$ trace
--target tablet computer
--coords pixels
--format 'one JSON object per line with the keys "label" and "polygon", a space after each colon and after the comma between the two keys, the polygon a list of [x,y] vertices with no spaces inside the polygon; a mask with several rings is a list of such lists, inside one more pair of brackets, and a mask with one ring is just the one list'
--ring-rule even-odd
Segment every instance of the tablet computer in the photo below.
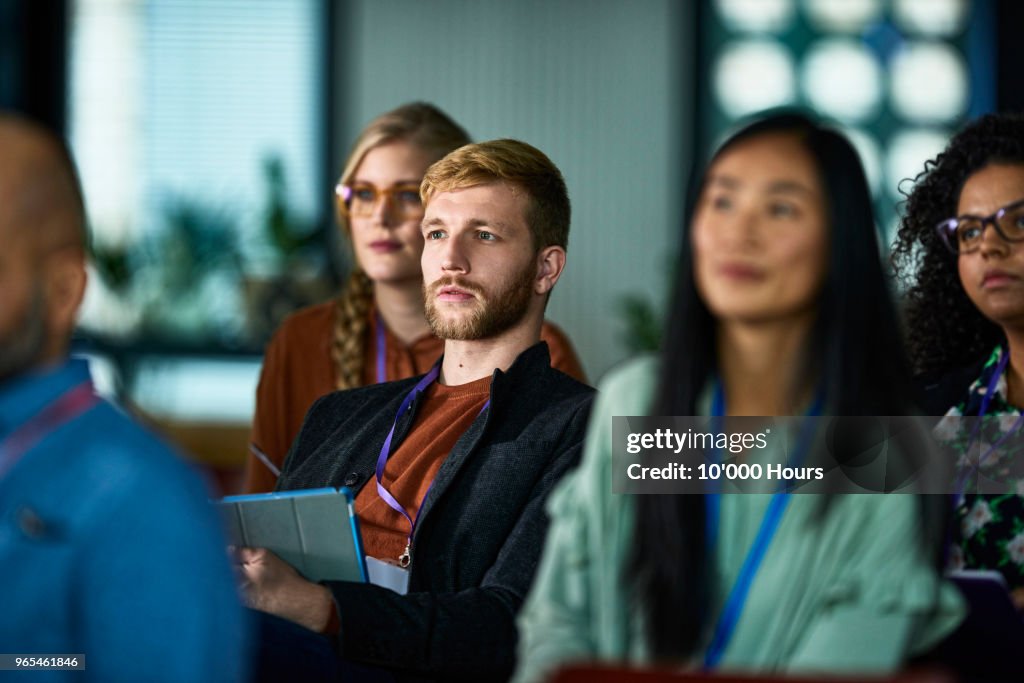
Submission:
{"label": "tablet computer", "polygon": [[240,546],[267,548],[282,558],[309,580],[315,582],[334,580],[366,582],[368,578],[365,557],[351,489],[320,488],[312,489],[226,497],[216,502],[226,523],[229,543]]}

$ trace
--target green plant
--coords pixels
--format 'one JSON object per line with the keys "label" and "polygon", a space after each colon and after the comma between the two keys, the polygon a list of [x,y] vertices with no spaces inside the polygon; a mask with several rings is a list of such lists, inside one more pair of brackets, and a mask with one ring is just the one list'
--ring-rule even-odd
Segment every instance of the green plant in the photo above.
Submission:
{"label": "green plant", "polygon": [[132,263],[133,249],[124,243],[101,246],[94,241],[90,247],[91,260],[100,279],[111,291],[119,295],[123,295],[130,290],[133,284],[135,270]]}
{"label": "green plant", "polygon": [[659,350],[662,336],[662,327],[654,307],[646,297],[635,294],[628,294],[620,297],[616,303],[616,307],[625,329],[621,336],[621,340],[631,354]]}
{"label": "green plant", "polygon": [[264,215],[264,223],[266,236],[276,251],[286,261],[298,252],[310,246],[319,245],[320,239],[314,225],[297,217],[288,205],[287,180],[284,165],[280,156],[274,154],[264,158],[263,169],[268,198]]}

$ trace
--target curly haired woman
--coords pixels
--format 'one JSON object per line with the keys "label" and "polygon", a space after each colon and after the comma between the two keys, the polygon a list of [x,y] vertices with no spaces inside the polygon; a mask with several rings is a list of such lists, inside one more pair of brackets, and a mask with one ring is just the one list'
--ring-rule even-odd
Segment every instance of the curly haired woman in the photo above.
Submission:
{"label": "curly haired woman", "polygon": [[[1024,477],[1008,439],[1019,434],[1024,421],[1024,163],[1024,117],[1017,115],[986,115],[964,128],[935,159],[926,163],[909,196],[892,258],[905,285],[909,351],[918,372],[922,374],[923,404],[929,414],[948,416],[940,426],[963,456],[957,490],[952,567],[1002,572],[1019,609],[1024,606]],[[977,493],[981,478],[1002,483],[997,492]]]}

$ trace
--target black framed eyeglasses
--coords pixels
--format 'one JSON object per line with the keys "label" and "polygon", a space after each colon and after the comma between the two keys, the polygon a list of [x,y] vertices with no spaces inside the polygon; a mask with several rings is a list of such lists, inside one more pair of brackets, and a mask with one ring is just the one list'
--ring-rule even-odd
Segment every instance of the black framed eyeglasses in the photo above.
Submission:
{"label": "black framed eyeglasses", "polygon": [[1001,208],[990,216],[984,217],[968,215],[947,219],[939,223],[936,228],[943,242],[953,254],[964,254],[976,251],[982,243],[985,227],[990,223],[1001,238],[1008,242],[1017,242],[1024,241],[1024,197]]}

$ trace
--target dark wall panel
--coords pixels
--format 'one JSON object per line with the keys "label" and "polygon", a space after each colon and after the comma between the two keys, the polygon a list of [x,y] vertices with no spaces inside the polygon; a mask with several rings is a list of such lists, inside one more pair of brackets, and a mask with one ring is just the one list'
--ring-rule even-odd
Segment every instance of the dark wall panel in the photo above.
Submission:
{"label": "dark wall panel", "polygon": [[66,0],[0,0],[0,107],[18,111],[61,132],[65,131],[66,54],[67,4]]}

